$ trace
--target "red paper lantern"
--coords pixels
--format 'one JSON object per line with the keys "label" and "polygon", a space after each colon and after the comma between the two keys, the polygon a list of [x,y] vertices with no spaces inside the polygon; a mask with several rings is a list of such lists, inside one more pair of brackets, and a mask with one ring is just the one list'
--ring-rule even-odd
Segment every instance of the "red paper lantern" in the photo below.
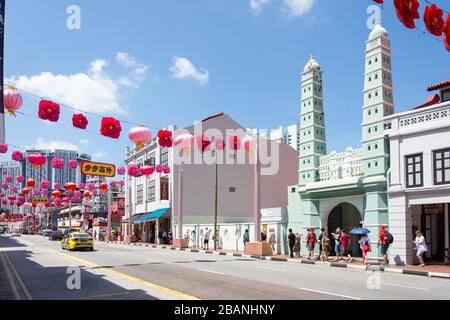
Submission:
{"label": "red paper lantern", "polygon": [[73,192],[77,187],[75,183],[70,182],[65,184],[65,189],[71,192]]}
{"label": "red paper lantern", "polygon": [[59,190],[56,190],[52,192],[52,196],[56,198],[60,198],[62,194],[61,193]]}
{"label": "red paper lantern", "polygon": [[145,176],[148,176],[153,174],[155,170],[152,166],[146,166],[148,165],[144,166],[140,169],[141,174]]}
{"label": "red paper lantern", "polygon": [[108,184],[106,182],[102,182],[100,185],[100,190],[104,192],[107,191],[108,187]]}
{"label": "red paper lantern", "polygon": [[89,198],[91,194],[90,192],[86,190],[86,192],[85,190],[83,194],[84,198]]}
{"label": "red paper lantern", "polygon": [[34,187],[36,183],[34,179],[31,178],[27,180],[26,185],[31,188],[32,188]]}
{"label": "red paper lantern", "polygon": [[33,165],[36,170],[39,170],[41,165],[44,165],[46,162],[46,157],[42,155],[37,153],[38,154],[30,154],[28,157],[29,162]]}
{"label": "red paper lantern", "polygon": [[25,196],[27,196],[29,193],[30,192],[28,188],[23,188],[22,190],[22,194]]}

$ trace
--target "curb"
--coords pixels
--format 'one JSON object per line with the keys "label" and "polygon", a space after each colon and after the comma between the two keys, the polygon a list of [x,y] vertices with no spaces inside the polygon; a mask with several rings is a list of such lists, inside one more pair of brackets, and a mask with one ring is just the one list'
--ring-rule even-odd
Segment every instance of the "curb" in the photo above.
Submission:
{"label": "curb", "polygon": [[369,270],[374,271],[399,274],[419,276],[423,276],[431,278],[450,279],[450,273],[445,273],[421,271],[386,267],[378,265],[369,265],[365,266],[361,265],[356,265],[334,262],[325,262],[312,260],[302,259],[283,258],[279,257],[249,255],[238,253],[213,251],[209,250],[204,250],[185,248],[181,248],[169,247],[165,245],[153,245],[138,243],[131,243],[112,241],[105,241],[104,243],[151,247],[149,248],[166,249],[176,251],[181,251],[197,253],[211,254],[223,256],[243,257],[253,259],[281,262],[297,263],[311,265],[315,265],[327,267],[346,269],[351,269],[365,271]]}

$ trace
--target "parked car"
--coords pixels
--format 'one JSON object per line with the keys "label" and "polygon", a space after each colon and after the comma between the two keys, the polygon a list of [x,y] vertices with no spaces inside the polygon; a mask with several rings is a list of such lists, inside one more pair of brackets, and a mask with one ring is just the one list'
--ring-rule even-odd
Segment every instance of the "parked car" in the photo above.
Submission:
{"label": "parked car", "polygon": [[49,235],[52,231],[51,229],[44,229],[46,230],[42,230],[41,235],[45,237],[48,237]]}
{"label": "parked car", "polygon": [[70,233],[64,237],[65,238],[61,240],[61,245],[62,249],[72,250],[81,249],[88,249],[93,252],[94,247],[94,243],[92,237],[90,237],[87,233],[73,232],[75,233]]}
{"label": "parked car", "polygon": [[61,240],[64,238],[64,235],[62,231],[51,231],[48,236],[48,237],[50,241]]}

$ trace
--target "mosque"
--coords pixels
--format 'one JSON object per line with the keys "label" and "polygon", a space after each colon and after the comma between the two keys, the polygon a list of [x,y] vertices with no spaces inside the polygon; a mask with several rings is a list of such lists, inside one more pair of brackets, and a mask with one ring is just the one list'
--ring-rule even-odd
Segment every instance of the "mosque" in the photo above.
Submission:
{"label": "mosque", "polygon": [[[308,228],[314,227],[317,233],[322,226],[332,233],[338,226],[348,231],[361,225],[371,231],[370,236],[372,244],[371,259],[382,259],[381,253],[376,247],[379,225],[388,226],[389,221],[388,212],[387,178],[389,173],[389,142],[385,135],[383,118],[394,113],[391,62],[391,48],[388,32],[378,23],[370,34],[366,43],[362,132],[362,146],[357,148],[348,148],[342,152],[334,151],[327,154],[322,72],[320,65],[312,55],[305,67],[301,77],[300,150],[299,161],[298,185],[288,187],[288,221],[287,228],[302,234],[303,242]],[[353,255],[359,256],[359,249],[356,236],[352,236],[350,249]],[[306,245],[302,244],[302,256],[306,255]],[[334,247],[332,243],[332,256]]]}

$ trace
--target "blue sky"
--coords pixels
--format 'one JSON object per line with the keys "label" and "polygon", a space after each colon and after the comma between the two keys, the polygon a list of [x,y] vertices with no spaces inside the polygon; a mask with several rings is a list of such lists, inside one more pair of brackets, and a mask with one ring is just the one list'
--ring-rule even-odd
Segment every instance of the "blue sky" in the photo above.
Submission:
{"label": "blue sky", "polygon": [[[331,1],[327,0],[258,0],[225,0],[131,0],[127,1],[95,0],[16,0],[7,2],[5,53],[5,76],[32,91],[48,97],[58,95],[57,101],[80,105],[87,110],[157,127],[173,124],[183,127],[214,112],[224,111],[246,127],[274,128],[299,122],[300,74],[312,51],[324,70],[324,87],[328,150],[342,150],[349,146],[360,146],[363,95],[364,45],[370,30],[366,27],[368,0]],[[382,23],[389,32],[392,41],[394,94],[397,111],[404,111],[424,101],[427,97],[426,86],[449,77],[450,56],[441,43],[417,31],[404,28],[393,14],[392,1],[386,1],[386,12],[382,12]],[[117,141],[97,135],[100,118],[90,115],[90,133],[66,126],[49,123],[28,116],[6,117],[7,143],[23,146],[76,146],[80,151],[90,153],[99,161],[121,163],[127,142],[127,133],[131,126],[124,123],[121,140]],[[74,4],[81,8],[81,30],[70,30],[66,27],[67,7]],[[37,115],[37,100],[26,97],[22,112]],[[71,124],[71,110],[62,109],[61,124]],[[447,1],[435,1],[448,9]]]}

